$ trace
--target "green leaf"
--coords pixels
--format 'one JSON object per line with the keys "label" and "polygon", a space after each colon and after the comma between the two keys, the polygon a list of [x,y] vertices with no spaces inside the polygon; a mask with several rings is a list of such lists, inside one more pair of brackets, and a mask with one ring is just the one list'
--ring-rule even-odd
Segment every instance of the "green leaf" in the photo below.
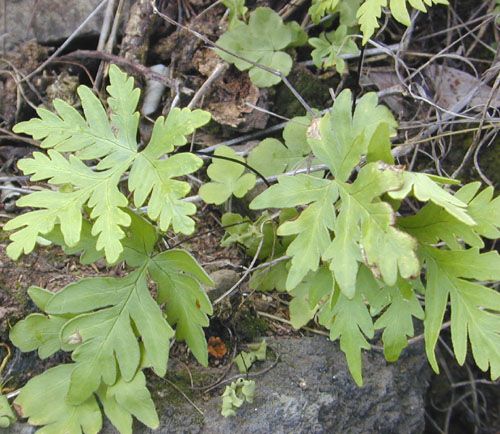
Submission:
{"label": "green leaf", "polygon": [[9,337],[13,344],[23,352],[38,350],[38,354],[41,359],[46,359],[61,349],[61,343],[59,337],[60,332],[64,325],[69,319],[61,316],[48,316],[36,313],[28,316],[24,319],[16,323],[10,332]]}
{"label": "green leaf", "polygon": [[[375,31],[379,26],[378,20],[380,19],[382,12],[382,8],[388,6],[387,0],[365,0],[363,4],[358,8],[357,16],[363,35],[363,44],[365,44],[373,35]],[[389,5],[392,14],[395,19],[402,24],[409,26],[410,24],[410,18],[406,3],[409,2],[411,6],[423,12],[427,11],[425,5],[431,6],[434,4],[439,4],[448,5],[448,0],[390,0]]]}
{"label": "green leaf", "polygon": [[306,325],[309,321],[313,319],[318,310],[324,302],[325,297],[333,293],[334,289],[334,283],[332,274],[327,267],[320,267],[318,271],[309,273],[303,281],[295,288],[291,291],[292,299],[289,306],[290,314],[290,322],[296,330]]}
{"label": "green leaf", "polygon": [[[250,190],[254,187],[256,179],[254,174],[249,173],[243,174],[245,170],[244,166],[233,161],[229,161],[224,159],[214,158],[207,170],[208,175],[212,181],[202,185],[199,190],[199,194],[206,203],[221,204],[233,195],[239,198],[243,197]],[[245,161],[243,157],[238,156],[235,151],[226,146],[220,146],[214,153],[215,156],[220,156],[243,162]]]}
{"label": "green leaf", "polygon": [[308,11],[308,15],[309,14],[313,23],[318,24],[323,17],[328,14],[333,12],[339,3],[339,0],[312,0],[312,3]]}
{"label": "green leaf", "polygon": [[152,429],[158,428],[159,424],[159,420],[154,403],[146,386],[146,378],[140,370],[130,382],[125,382],[121,377],[114,385],[107,387],[101,386],[97,393],[106,415],[121,434],[132,434],[132,418],[133,416]]}
{"label": "green leaf", "polygon": [[36,110],[39,117],[18,124],[13,128],[15,132],[29,134],[36,140],[43,139],[41,144],[43,148],[52,148],[60,152],[78,152],[78,158],[82,160],[90,160],[107,157],[107,162],[100,165],[99,169],[108,169],[118,161],[123,161],[133,156],[138,148],[135,140],[132,144],[132,137],[135,138],[135,133],[131,133],[132,127],[137,126],[137,118],[134,112],[136,108],[139,96],[138,91],[133,89],[133,80],[120,72],[117,66],[113,64],[110,68],[110,85],[107,89],[112,95],[109,102],[113,110],[117,110],[110,122],[104,108],[99,100],[87,86],[79,86],[78,91],[85,117],[81,116],[78,111],[62,100],[56,99],[53,103],[56,115],[42,108]]}
{"label": "green leaf", "polygon": [[221,222],[226,232],[221,241],[221,246],[225,247],[235,243],[239,244],[246,247],[248,255],[253,256],[257,253],[257,250],[261,240],[264,237],[258,258],[263,259],[276,252],[280,246],[276,239],[276,226],[270,219],[268,212],[263,212],[259,218],[254,222],[238,214],[232,213],[225,213],[222,217]]}
{"label": "green leaf", "polygon": [[493,189],[490,187],[477,194],[481,184],[477,182],[466,185],[456,192],[453,197],[462,204],[467,204],[466,208],[459,207],[459,214],[465,214],[475,221],[477,225],[471,226],[456,218],[444,208],[432,203],[427,204],[414,215],[402,218],[399,222],[400,226],[415,237],[423,244],[435,244],[442,240],[451,248],[456,250],[461,249],[461,241],[471,246],[481,248],[485,246],[481,236],[495,240],[500,234],[500,201],[498,197],[493,200]]}
{"label": "green leaf", "polygon": [[208,356],[207,345],[203,328],[209,325],[208,315],[212,314],[212,307],[209,299],[201,284],[212,286],[213,282],[191,255],[182,250],[170,250],[154,256],[149,265],[149,270],[158,287],[158,302],[166,304],[167,319],[172,326],[176,325],[176,340],[185,340],[193,354],[202,365],[208,366]]}
{"label": "green leaf", "polygon": [[467,204],[463,202],[449,193],[441,187],[428,176],[423,173],[417,173],[404,171],[403,178],[404,183],[401,189],[397,191],[389,192],[390,196],[396,199],[402,199],[412,192],[418,200],[425,202],[430,201],[446,210],[451,215],[457,219],[470,226],[475,225],[475,221],[466,213]]}
{"label": "green leaf", "polygon": [[229,29],[231,29],[235,26],[239,24],[239,19],[244,17],[248,10],[245,6],[245,0],[222,0],[222,4],[229,9],[229,14],[228,18],[229,22]]}
{"label": "green leaf", "polygon": [[44,236],[44,238],[57,245],[62,247],[64,251],[67,255],[80,255],[80,263],[85,265],[93,263],[104,257],[103,256],[102,252],[97,251],[96,244],[97,239],[92,234],[92,224],[87,220],[83,218],[79,241],[74,246],[70,247],[65,244],[64,237],[61,231],[60,225],[55,225],[54,229],[51,232]]}
{"label": "green leaf", "polygon": [[408,343],[407,337],[414,337],[413,317],[424,320],[424,312],[409,282],[400,279],[397,286],[393,287],[383,287],[377,296],[378,300],[387,297],[388,306],[383,313],[377,320],[374,325],[375,329],[384,329],[382,336],[382,340],[384,345],[384,355],[388,361],[393,362],[398,359],[403,349],[407,347]]}
{"label": "green leaf", "polygon": [[161,159],[162,156],[187,143],[187,136],[210,120],[210,114],[201,110],[194,110],[173,108],[166,119],[160,116],[155,122],[151,138],[145,149],[137,155],[131,170],[128,184],[130,189],[134,194],[134,206],[141,207],[149,199],[147,213],[152,220],[158,221],[160,229],[165,231],[172,225],[175,232],[190,234],[194,231],[194,221],[189,217],[197,211],[195,205],[181,200],[190,192],[190,185],[186,182],[173,179],[173,178],[189,174],[199,169],[202,165],[202,160],[194,154],[188,153],[182,153],[174,155],[167,159]]}
{"label": "green leaf", "polygon": [[[187,142],[186,136],[209,121],[211,115],[200,110],[173,109],[166,119],[160,117],[155,124],[150,142],[144,151],[138,152],[137,134],[139,115],[136,109],[140,94],[132,79],[112,65],[110,69],[110,83],[108,87],[110,115],[89,88],[81,85],[78,89],[84,116],[67,104],[59,100],[54,101],[55,114],[43,109],[37,111],[39,117],[16,125],[15,131],[29,134],[42,142],[42,147],[49,149],[47,153],[35,152],[31,157],[19,161],[19,168],[34,181],[46,180],[59,188],[59,192],[48,188],[23,197],[16,203],[22,207],[36,208],[9,221],[3,229],[14,232],[7,250],[9,256],[16,259],[23,253],[31,253],[41,235],[49,235],[57,225],[68,251],[88,251],[85,261],[98,257],[97,252],[103,251],[109,264],[116,262],[123,251],[122,241],[125,237],[125,228],[131,224],[130,216],[124,209],[129,202],[118,186],[124,173],[132,166],[128,187],[134,194],[135,206],[142,206],[150,195],[148,214],[153,220],[158,220],[160,228],[165,231],[172,225],[175,231],[190,234],[194,229],[194,221],[188,217],[196,212],[195,205],[181,200],[190,190],[189,183],[172,179],[192,172],[201,167],[202,160],[191,154],[179,154],[167,160],[160,157]],[[79,242],[83,236],[88,240],[87,228],[83,227],[82,213],[89,211],[91,226],[90,236],[97,237],[95,246],[90,243],[80,247]],[[93,169],[85,164],[85,160],[99,160]]]}
{"label": "green leaf", "polygon": [[287,27],[292,31],[292,41],[288,47],[292,48],[301,47],[307,44],[308,39],[308,35],[304,28],[296,21],[291,21],[286,23]]}
{"label": "green leaf", "polygon": [[100,409],[94,396],[90,396],[76,405],[72,405],[66,398],[70,384],[70,380],[75,364],[65,364],[49,369],[42,374],[33,378],[22,388],[20,393],[14,402],[23,417],[28,418],[28,423],[35,426],[44,425],[44,427],[37,432],[43,434],[59,434],[63,433],[80,434],[97,434],[102,429],[102,418]]}
{"label": "green leaf", "polygon": [[283,223],[278,230],[278,235],[298,235],[288,246],[287,252],[292,258],[286,285],[288,291],[298,285],[308,272],[317,270],[320,258],[330,241],[329,229],[333,229],[335,215],[333,205],[338,196],[337,189],[331,181],[320,179],[307,175],[299,175],[292,177],[283,176],[278,178],[278,184],[271,187],[252,201],[249,208],[256,209],[271,207],[278,207],[282,208],[303,205],[313,202],[310,206],[305,209],[296,220]]}
{"label": "green leaf", "polygon": [[341,55],[346,54],[355,54],[359,52],[356,44],[347,33],[347,27],[344,25],[340,25],[336,30],[328,33],[321,33],[319,38],[310,38],[308,42],[314,49],[311,54],[315,67],[327,69],[325,68],[335,67],[339,75],[344,73],[346,64]]}
{"label": "green leaf", "polygon": [[335,236],[332,242],[323,254],[324,260],[331,260],[330,267],[341,290],[347,297],[352,298],[355,292],[356,286],[356,278],[358,271],[359,264],[363,261],[362,253],[359,244],[361,236],[361,230],[359,226],[359,210],[348,195],[343,198],[340,212],[334,230]]}
{"label": "green leaf", "polygon": [[250,204],[250,209],[277,208],[285,208],[300,205],[305,205],[312,202],[320,200],[325,194],[326,190],[330,187],[331,181],[303,174],[293,176],[278,176],[278,184],[272,186],[255,198]]}
{"label": "green leaf", "polygon": [[372,339],[374,335],[374,330],[372,320],[359,290],[352,299],[349,299],[338,291],[336,291],[331,301],[324,304],[319,314],[319,322],[324,326],[330,330],[330,340],[340,339],[340,348],[345,353],[350,372],[356,382],[360,387],[363,383],[362,376],[361,349],[370,349],[370,345],[366,338]]}
{"label": "green leaf", "polygon": [[[27,316],[24,320],[18,321],[10,331],[9,337],[13,344],[23,352],[38,350],[38,356],[42,359],[49,357],[61,349],[63,346],[59,338],[61,330],[68,320],[72,318],[72,315],[64,315],[60,316],[54,315],[46,315],[35,313]],[[45,311],[46,306],[54,295],[54,293],[39,287],[32,286],[28,290],[28,294],[37,307],[43,311]]]}
{"label": "green leaf", "polygon": [[218,54],[226,61],[232,63],[241,71],[249,70],[249,74],[252,81],[257,87],[268,87],[277,84],[281,81],[280,77],[254,65],[255,63],[280,72],[287,77],[292,67],[292,58],[282,50],[294,42],[296,34],[293,28],[284,24],[280,16],[270,8],[260,7],[251,12],[248,24],[240,22],[222,35],[216,43],[229,52],[217,50]]}
{"label": "green leaf", "polygon": [[489,280],[494,281],[500,279],[500,257],[497,252],[479,253],[478,249],[472,249],[456,251],[447,251],[425,246],[423,253],[427,269],[427,284],[425,296],[426,307],[424,324],[427,356],[434,370],[439,371],[434,349],[438,339],[448,299],[451,304],[451,329],[453,349],[459,365],[464,363],[467,350],[467,341],[470,341],[473,356],[479,368],[485,372],[490,367],[492,380],[497,379],[500,375],[500,322],[498,313],[500,309],[500,293],[465,279]]}
{"label": "green leaf", "polygon": [[431,6],[433,4],[440,4],[447,5],[449,1],[445,0],[390,0],[390,6],[391,12],[394,18],[399,22],[407,26],[411,24],[410,16],[407,7],[406,2],[408,2],[411,6],[420,11],[425,13],[427,10],[425,5]]}
{"label": "green leaf", "polygon": [[129,381],[135,376],[140,364],[140,349],[136,334],[140,334],[147,358],[156,373],[161,376],[165,374],[169,348],[168,342],[174,333],[166,321],[159,307],[149,293],[145,269],[139,269],[122,278],[88,278],[69,285],[55,295],[47,304],[46,311],[50,314],[77,314],[74,318],[67,322],[61,331],[61,338],[64,344],[78,344],[71,357],[77,363],[71,375],[68,397],[69,401],[76,404],[85,401],[103,382],[108,385],[113,385],[118,377],[117,367],[125,381]]}
{"label": "green leaf", "polygon": [[322,162],[328,166],[337,180],[343,182],[347,180],[353,170],[360,161],[363,154],[372,153],[380,153],[387,154],[390,150],[390,144],[387,140],[373,143],[372,139],[380,125],[386,124],[391,133],[397,126],[394,118],[387,108],[377,105],[378,100],[376,94],[370,93],[364,95],[356,105],[354,116],[352,114],[352,92],[346,88],[336,99],[331,110],[320,119],[314,119],[308,131],[308,142],[315,156]]}
{"label": "green leaf", "polygon": [[387,6],[387,0],[365,0],[363,4],[359,8],[356,14],[363,36],[363,45],[365,45],[375,32],[375,31],[379,26],[378,20],[379,20],[382,14],[382,8]]}
{"label": "green leaf", "polygon": [[262,340],[262,342],[255,344],[249,344],[248,347],[251,350],[248,352],[242,351],[234,360],[237,366],[240,373],[247,373],[251,366],[257,361],[265,361],[266,359],[267,345],[265,340]]}
{"label": "green leaf", "polygon": [[286,291],[286,280],[288,275],[289,261],[282,261],[277,264],[254,271],[249,281],[249,285],[250,289],[263,292],[267,292],[275,290],[279,292],[283,292]]}
{"label": "green leaf", "polygon": [[255,382],[252,380],[247,380],[240,378],[226,387],[222,397],[222,407],[221,414],[226,417],[236,416],[236,410],[242,406],[246,402],[252,403],[254,398],[255,388]]}
{"label": "green leaf", "polygon": [[0,394],[0,428],[7,428],[16,421],[16,417],[9,404],[6,396]]}
{"label": "green leaf", "polygon": [[[500,195],[493,199],[494,191],[493,187],[487,187],[472,200],[469,202],[467,210],[469,214],[476,223],[474,230],[476,232],[483,237],[494,240],[500,237]],[[473,188],[477,191],[479,188],[479,183],[474,183]]]}
{"label": "green leaf", "polygon": [[263,176],[267,177],[283,173],[297,167],[298,163],[304,160],[305,156],[303,152],[295,153],[278,140],[273,138],[267,138],[261,142],[254,148],[253,148],[248,157],[248,164],[253,168],[260,172]]}
{"label": "green leaf", "polygon": [[343,294],[349,298],[354,295],[356,276],[360,259],[368,266],[377,277],[381,277],[390,287],[396,283],[398,273],[405,278],[417,276],[420,270],[420,265],[415,252],[417,245],[412,237],[394,227],[395,215],[390,205],[380,200],[381,194],[398,189],[401,185],[401,173],[389,165],[370,163],[361,169],[354,184],[337,183],[342,201],[337,223],[334,229],[335,237],[323,254],[324,259],[331,260],[330,267]]}
{"label": "green leaf", "polygon": [[341,25],[345,25],[349,27],[357,26],[358,23],[356,18],[356,14],[359,8],[361,3],[364,0],[344,0],[337,5],[336,9],[339,13],[339,20]]}

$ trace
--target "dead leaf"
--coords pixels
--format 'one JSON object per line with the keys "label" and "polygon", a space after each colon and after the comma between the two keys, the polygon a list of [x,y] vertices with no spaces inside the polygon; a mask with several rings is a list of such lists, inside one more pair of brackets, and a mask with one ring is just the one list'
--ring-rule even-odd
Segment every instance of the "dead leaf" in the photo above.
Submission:
{"label": "dead leaf", "polygon": [[[481,82],[481,80],[467,73],[454,68],[443,65],[431,65],[426,70],[426,74],[429,78],[429,82],[433,84],[435,94],[434,98],[436,103],[441,107],[447,109],[451,109],[475,87],[480,86],[468,105],[478,111],[482,111],[490,96],[492,89],[491,87]],[[500,94],[497,90],[490,103],[490,107],[500,107]]]}

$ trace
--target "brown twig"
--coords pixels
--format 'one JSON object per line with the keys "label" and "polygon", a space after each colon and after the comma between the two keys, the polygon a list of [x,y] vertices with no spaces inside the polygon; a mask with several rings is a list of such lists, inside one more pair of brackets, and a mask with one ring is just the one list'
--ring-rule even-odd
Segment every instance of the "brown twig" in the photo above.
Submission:
{"label": "brown twig", "polygon": [[[100,51],[84,50],[77,50],[62,57],[63,58],[89,58],[108,61],[123,67],[133,74],[142,76],[147,79],[159,81],[170,87],[175,87],[175,81],[161,74],[159,74],[147,67],[135,62],[116,55]],[[185,87],[180,87],[179,90],[186,95],[193,95],[193,90]]]}

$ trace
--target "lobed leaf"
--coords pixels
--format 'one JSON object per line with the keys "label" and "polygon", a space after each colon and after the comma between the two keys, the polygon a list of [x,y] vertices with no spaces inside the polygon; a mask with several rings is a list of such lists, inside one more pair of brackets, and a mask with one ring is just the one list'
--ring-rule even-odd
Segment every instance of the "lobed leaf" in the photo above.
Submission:
{"label": "lobed leaf", "polygon": [[[19,161],[19,168],[35,181],[45,180],[59,187],[59,191],[46,190],[33,193],[20,199],[17,205],[39,209],[14,218],[5,225],[4,230],[17,230],[9,237],[12,241],[6,252],[15,260],[23,253],[31,253],[40,235],[49,235],[57,225],[67,248],[76,250],[82,235],[82,213],[88,209],[92,223],[91,232],[98,239],[86,258],[95,258],[102,250],[109,264],[116,262],[122,254],[126,228],[131,224],[130,216],[124,209],[128,204],[128,200],[118,187],[124,173],[132,166],[129,179],[129,188],[134,194],[134,202],[137,207],[143,206],[148,199],[148,216],[159,223],[160,229],[165,231],[172,226],[175,232],[190,234],[194,229],[194,221],[189,217],[196,212],[195,205],[182,200],[190,190],[189,183],[172,178],[186,175],[202,167],[201,159],[191,154],[178,154],[166,160],[161,157],[187,142],[186,136],[210,120],[210,114],[201,110],[172,109],[167,118],[160,117],[155,123],[150,141],[143,151],[138,152],[137,134],[139,114],[136,110],[140,94],[132,79],[113,64],[110,68],[110,79],[108,104],[111,112],[109,118],[102,104],[89,88],[81,85],[78,89],[84,116],[63,101],[54,100],[55,114],[43,109],[38,110],[39,118],[17,124],[14,130],[29,134],[42,142],[42,147],[49,148],[47,155],[35,151],[32,157]],[[99,160],[95,168],[87,167],[84,160]]]}
{"label": "lobed leaf", "polygon": [[252,81],[257,87],[267,87],[275,85],[281,81],[281,77],[254,65],[258,64],[280,73],[284,76],[288,75],[292,67],[292,58],[282,50],[294,42],[296,38],[296,33],[293,28],[284,24],[280,16],[270,8],[260,7],[251,12],[248,24],[241,22],[233,26],[218,39],[217,44],[227,51],[217,50],[218,54],[226,61],[232,63],[241,71],[249,70],[249,74]]}
{"label": "lobed leaf", "polygon": [[345,25],[340,25],[336,30],[328,33],[322,32],[318,38],[309,38],[309,44],[314,47],[314,49],[311,54],[313,62],[317,68],[322,68],[326,69],[334,66],[339,74],[344,74],[346,66],[345,60],[340,55],[347,54],[355,54],[359,53],[356,43],[352,40]]}
{"label": "lobed leaf", "polygon": [[136,334],[137,332],[141,337],[148,360],[158,375],[165,375],[169,347],[168,342],[173,335],[173,331],[166,321],[158,305],[150,295],[144,270],[139,269],[122,278],[88,278],[69,285],[53,297],[46,306],[46,311],[50,314],[76,314],[74,318],[67,322],[61,331],[62,342],[66,344],[76,343],[77,347],[73,352],[72,357],[76,364],[71,376],[68,397],[69,401],[76,404],[81,403],[97,390],[102,382],[108,385],[114,384],[118,377],[117,367],[125,381],[130,381],[135,375],[140,365],[140,349]]}
{"label": "lobed leaf", "polygon": [[[367,154],[384,155],[390,154],[390,142],[387,136],[384,140],[372,141],[374,136],[379,133],[378,128],[383,125],[387,127],[389,136],[395,130],[396,122],[393,116],[387,108],[378,105],[378,99],[375,93],[369,93],[365,95],[357,102],[353,117],[352,110],[352,92],[347,89],[339,94],[333,105],[332,110],[319,119],[314,119],[308,131],[308,142],[315,156],[322,162],[327,165],[337,180],[343,182],[347,180],[353,170],[360,161],[362,156]],[[391,159],[387,163],[392,163],[392,156]]]}
{"label": "lobed leaf", "polygon": [[89,396],[77,405],[73,405],[65,399],[70,385],[70,379],[74,368],[74,364],[64,364],[49,369],[42,374],[33,378],[22,388],[20,393],[14,402],[23,417],[27,418],[30,425],[45,425],[36,432],[44,434],[58,434],[63,433],[82,434],[97,434],[102,429],[102,418],[100,409],[94,396]]}
{"label": "lobed leaf", "polygon": [[[233,195],[239,198],[243,197],[246,193],[254,187],[256,180],[255,175],[251,173],[244,174],[245,170],[244,166],[234,161],[229,161],[224,159],[214,158],[207,170],[208,175],[212,181],[202,185],[199,190],[199,195],[206,203],[221,204],[227,200]],[[228,158],[242,162],[244,162],[244,158],[237,155],[235,151],[226,146],[220,146],[214,153],[214,155]]]}
{"label": "lobed leaf", "polygon": [[490,367],[492,380],[500,377],[500,322],[498,314],[500,310],[500,293],[465,279],[475,279],[483,281],[500,279],[500,257],[497,252],[479,253],[478,249],[451,251],[441,250],[430,247],[424,247],[423,254],[427,269],[425,332],[427,356],[434,370],[439,371],[434,351],[440,332],[448,299],[451,304],[451,328],[453,348],[456,357],[460,365],[464,363],[467,350],[467,341],[470,341],[473,356],[479,368],[485,372]]}
{"label": "lobed leaf", "polygon": [[203,328],[209,325],[208,315],[212,314],[212,307],[209,299],[201,284],[209,286],[213,285],[212,280],[197,263],[192,256],[182,250],[170,250],[154,256],[149,265],[149,271],[158,286],[158,303],[164,303],[168,320],[171,325],[176,327],[176,339],[186,341],[193,354],[202,365],[207,366],[208,362],[207,345]]}
{"label": "lobed leaf", "polygon": [[374,334],[374,329],[371,317],[360,292],[356,292],[353,298],[349,299],[337,290],[330,301],[324,304],[319,314],[319,322],[324,326],[330,330],[330,340],[340,339],[340,349],[345,353],[350,372],[357,384],[361,386],[363,382],[362,377],[362,370],[361,353],[362,349],[370,349],[370,345],[365,338],[373,338]]}
{"label": "lobed leaf", "polygon": [[97,393],[106,415],[121,434],[132,434],[132,425],[133,421],[132,417],[136,418],[144,424],[153,429],[159,428],[159,421],[155,406],[146,385],[146,378],[142,371],[139,371],[130,382],[126,382],[120,377],[114,385],[107,387],[101,386]]}

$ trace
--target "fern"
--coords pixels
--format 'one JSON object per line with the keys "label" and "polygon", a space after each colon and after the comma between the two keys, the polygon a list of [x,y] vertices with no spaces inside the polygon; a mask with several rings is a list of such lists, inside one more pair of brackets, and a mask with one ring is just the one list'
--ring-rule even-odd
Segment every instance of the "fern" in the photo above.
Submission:
{"label": "fern", "polygon": [[[278,176],[278,182],[256,197],[249,206],[253,209],[301,207],[298,218],[280,223],[276,234],[290,238],[286,252],[291,258],[289,268],[280,262],[272,278],[274,282],[286,276],[286,288],[294,297],[290,305],[291,322],[297,329],[317,315],[320,323],[329,329],[331,340],[339,339],[354,379],[362,384],[361,351],[369,349],[375,329],[381,329],[386,359],[395,361],[414,333],[413,318],[424,320],[427,353],[434,370],[438,369],[433,352],[441,327],[448,299],[451,303],[452,337],[457,360],[464,363],[468,338],[471,343],[472,353],[479,367],[484,370],[490,368],[492,379],[499,376],[498,328],[499,293],[478,284],[473,280],[492,281],[497,280],[500,258],[496,252],[481,254],[476,249],[484,246],[481,237],[497,238],[499,231],[498,209],[500,199],[493,199],[493,190],[489,188],[478,194],[479,183],[466,185],[453,195],[441,186],[455,181],[418,173],[408,172],[393,164],[390,148],[390,137],[396,125],[392,116],[384,107],[378,106],[375,94],[367,94],[357,103],[355,112],[351,114],[352,98],[349,91],[344,91],[337,98],[331,111],[320,119],[313,119],[307,133],[310,147],[315,157],[330,169],[334,179],[316,178],[310,175]],[[409,196],[427,204],[414,216],[398,217],[387,197],[400,201]],[[417,291],[425,294],[425,314],[416,296]],[[354,169],[364,157],[365,161],[352,181]],[[446,240],[447,248],[437,249],[433,244]],[[424,270],[426,284],[422,285],[418,278]],[[476,248],[464,249],[461,240]]]}
{"label": "fern", "polygon": [[[130,167],[128,184],[136,208],[148,203],[147,215],[154,220],[161,231],[172,227],[176,232],[189,233],[194,230],[194,222],[188,217],[195,212],[194,205],[181,201],[190,189],[188,183],[173,178],[192,172],[201,166],[201,159],[190,153],[178,153],[163,160],[165,154],[186,143],[186,136],[209,120],[206,112],[174,109],[167,118],[159,118],[155,123],[149,143],[139,152],[136,136],[139,116],[135,111],[139,95],[131,80],[116,67],[111,66],[108,104],[112,113],[109,118],[101,104],[88,88],[79,87],[85,118],[63,101],[55,101],[57,115],[43,109],[38,110],[39,118],[16,125],[16,130],[29,133],[42,140],[42,147],[49,148],[47,154],[39,152],[19,162],[19,167],[34,180],[47,180],[59,189],[36,192],[20,200],[26,206],[42,208],[12,219],[5,229],[20,229],[12,235],[8,253],[15,257],[32,249],[40,236],[63,247],[68,254],[79,254],[83,263],[91,263],[104,257],[110,262],[125,262],[130,271],[123,277],[98,277],[82,279],[67,286],[55,294],[38,287],[29,288],[28,294],[42,313],[31,314],[11,329],[10,340],[23,351],[37,351],[42,359],[62,350],[71,353],[72,363],[55,367],[29,381],[14,402],[32,425],[44,425],[40,432],[97,433],[102,427],[100,404],[110,420],[123,433],[131,433],[133,416],[152,428],[158,427],[158,418],[141,370],[150,367],[158,375],[165,376],[171,339],[184,340],[200,363],[207,366],[208,354],[203,328],[207,326],[212,307],[202,285],[212,285],[211,280],[188,252],[176,249],[163,252],[156,251],[159,235],[151,223],[128,208],[128,199],[119,187],[120,179]],[[149,288],[150,281],[157,285],[157,298],[153,297]],[[86,160],[98,160],[94,169],[85,164]]]}
{"label": "fern", "polygon": [[[390,111],[381,105],[373,92],[359,98],[354,106],[351,91],[344,90],[324,116],[316,112],[289,120],[280,139],[267,137],[252,150],[246,160],[229,147],[218,147],[207,170],[209,181],[200,186],[199,195],[207,203],[220,205],[234,196],[241,198],[254,188],[257,178],[240,163],[247,164],[265,176],[277,176],[277,182],[254,198],[249,207],[264,212],[251,218],[228,212],[221,218],[226,230],[222,245],[238,244],[265,263],[251,274],[250,289],[290,292],[290,322],[297,329],[315,319],[329,331],[330,340],[338,340],[355,382],[362,384],[362,353],[370,348],[376,331],[380,329],[386,360],[396,361],[415,332],[413,323],[423,320],[426,352],[433,369],[439,371],[434,350],[449,307],[453,350],[460,365],[465,361],[468,346],[477,365],[494,379],[500,377],[500,295],[487,284],[499,279],[500,257],[496,252],[484,253],[485,239],[497,239],[500,233],[500,200],[490,186],[482,191],[479,183],[466,184],[454,192],[460,182],[427,174],[410,172],[396,165],[390,149],[398,125]],[[159,422],[142,370],[150,367],[159,377],[166,374],[170,343],[173,338],[184,341],[201,365],[209,363],[204,331],[213,309],[203,287],[213,282],[190,254],[180,249],[158,250],[160,232],[193,233],[195,205],[185,199],[191,186],[180,178],[201,169],[202,159],[191,153],[175,151],[187,143],[187,136],[208,122],[211,116],[202,110],[172,109],[168,116],[156,119],[150,140],[143,146],[137,138],[139,115],[136,110],[140,95],[131,78],[112,65],[106,108],[86,86],[78,88],[83,114],[58,99],[54,103],[55,113],[39,108],[38,118],[18,124],[14,131],[29,134],[46,150],[18,162],[20,169],[34,181],[47,181],[50,187],[21,198],[17,204],[31,209],[4,225],[11,232],[8,253],[13,259],[32,251],[38,242],[59,244],[67,254],[79,254],[81,262],[89,264],[101,259],[126,265],[124,276],[84,278],[54,293],[35,286],[27,292],[40,312],[31,314],[11,329],[10,340],[23,351],[37,351],[42,360],[61,350],[71,354],[71,361],[30,379],[14,402],[31,424],[42,426],[41,433],[97,433],[102,427],[101,408],[120,433],[131,433],[133,417],[154,429]],[[288,75],[293,61],[285,50],[305,43],[305,33],[296,22],[287,24],[270,8],[256,8],[245,23],[244,1],[224,1],[230,10],[230,30],[219,39],[220,55],[241,70],[248,70],[254,85],[269,86],[279,83],[280,77],[257,67],[256,63]],[[325,14],[340,14],[340,28],[309,40],[317,66],[344,68],[338,53],[357,50],[346,40],[356,10],[365,43],[374,33],[385,6],[401,24],[410,24],[406,0],[344,0],[334,1],[316,0],[311,9],[316,23]],[[255,383],[239,380],[226,388],[223,398],[223,415],[234,415],[237,408],[253,399]],[[4,398],[0,395],[0,426],[14,420]],[[241,367],[265,356],[262,346],[256,353],[244,353],[238,360]],[[445,0],[407,0],[410,6],[422,11]],[[314,163],[328,168],[324,172],[291,175],[294,170],[308,168]],[[421,202],[423,206],[410,216],[404,201]]]}
{"label": "fern", "polygon": [[[28,384],[26,391],[16,401],[26,416],[32,418],[30,423],[47,425],[53,422],[37,419],[38,408],[29,407],[34,395],[53,374],[64,381],[64,391],[57,391],[65,405],[74,409],[75,418],[70,424],[77,424],[80,417],[91,420],[84,410],[93,402],[96,393],[111,421],[123,432],[129,432],[133,415],[150,426],[158,425],[152,401],[145,414],[136,413],[145,407],[133,405],[133,399],[150,400],[141,369],[150,366],[157,375],[163,376],[166,372],[170,339],[175,335],[178,340],[185,340],[195,356],[205,366],[208,362],[207,347],[202,328],[208,325],[208,314],[212,314],[212,307],[200,284],[211,285],[211,280],[187,252],[180,250],[172,250],[158,253],[153,250],[158,239],[153,227],[143,219],[129,212],[131,219],[131,235],[125,239],[122,257],[134,270],[124,277],[103,277],[87,278],[71,284],[55,294],[36,287],[30,288],[29,293],[35,303],[45,314],[34,313],[14,326],[10,334],[11,341],[23,351],[38,350],[40,357],[45,358],[60,350],[71,351],[74,363]],[[158,288],[157,301],[152,297],[148,288],[148,279],[154,280]],[[54,418],[55,426],[69,423],[58,413]],[[165,304],[165,314],[158,304]]]}
{"label": "fern", "polygon": [[312,21],[317,24],[324,16],[328,14],[333,12],[339,3],[340,0],[312,0],[312,3],[310,7],[308,12],[311,17]]}
{"label": "fern", "polygon": [[334,31],[327,33],[322,32],[319,38],[309,38],[309,44],[314,47],[314,49],[311,55],[314,63],[318,68],[327,68],[335,66],[336,69],[339,74],[343,74],[345,70],[345,62],[340,55],[343,54],[355,54],[359,52],[357,46],[347,33],[347,28],[345,25],[341,25]]}
{"label": "fern", "polygon": [[[190,190],[189,184],[172,178],[190,173],[202,166],[202,160],[192,154],[180,153],[166,160],[161,157],[186,143],[186,136],[209,121],[211,115],[200,110],[173,109],[166,119],[160,116],[155,123],[151,138],[145,149],[139,152],[136,138],[139,118],[136,108],[140,93],[133,85],[133,80],[113,65],[110,69],[109,104],[111,114],[109,119],[101,103],[88,87],[80,86],[78,90],[85,117],[62,100],[54,100],[55,114],[41,108],[37,110],[39,117],[16,125],[14,131],[30,134],[36,140],[42,139],[41,146],[49,150],[47,155],[35,151],[32,158],[19,161],[19,168],[34,181],[47,180],[54,185],[60,187],[58,191],[44,190],[25,196],[18,201],[18,206],[39,208],[9,221],[3,229],[16,231],[9,237],[12,241],[6,252],[14,259],[33,250],[39,236],[47,234],[58,224],[67,246],[72,247],[80,240],[82,228],[82,213],[87,206],[92,224],[91,234],[97,237],[96,250],[103,251],[108,262],[115,263],[123,250],[122,240],[125,236],[124,229],[130,225],[130,217],[124,210],[129,201],[118,187],[121,177],[131,167],[128,187],[134,194],[134,206],[139,207],[148,203],[148,216],[159,223],[160,229],[166,231],[171,225],[176,232],[191,234],[194,230],[194,222],[189,216],[196,212],[195,205],[181,200]],[[84,160],[100,160],[94,169],[84,164]]]}
{"label": "fern", "polygon": [[[380,19],[382,12],[382,8],[388,6],[388,0],[365,0],[358,10],[357,15],[363,36],[363,44],[365,44],[379,26],[378,20]],[[448,0],[389,0],[389,7],[392,14],[395,19],[402,24],[408,26],[411,24],[410,17],[407,6],[407,2],[416,9],[422,12],[426,12],[427,10],[426,5],[431,6],[434,4],[448,5]]]}

